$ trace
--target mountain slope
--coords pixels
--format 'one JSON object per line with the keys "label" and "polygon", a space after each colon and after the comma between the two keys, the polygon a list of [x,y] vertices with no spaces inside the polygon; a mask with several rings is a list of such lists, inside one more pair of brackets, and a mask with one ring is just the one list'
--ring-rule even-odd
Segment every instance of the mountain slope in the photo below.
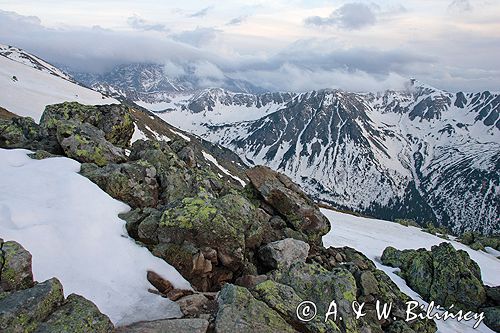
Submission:
{"label": "mountain slope", "polygon": [[130,64],[124,64],[117,66],[108,72],[100,74],[93,74],[76,72],[72,72],[73,76],[79,81],[96,90],[115,97],[123,97],[135,102],[151,104],[160,104],[166,102],[170,102],[176,95],[181,94],[193,95],[198,91],[208,87],[215,86],[224,88],[228,90],[243,93],[261,93],[263,90],[246,81],[231,78],[223,74],[208,78],[200,76],[196,68],[187,67],[182,70],[183,74],[173,77],[167,74],[164,65],[151,63],[134,63]]}
{"label": "mountain slope", "polygon": [[[196,132],[209,140],[218,143],[235,151],[250,164],[264,164],[287,174],[319,199],[337,206],[388,219],[403,217],[415,219],[421,223],[432,221],[448,226],[456,232],[467,230],[490,232],[499,231],[500,201],[500,121],[497,116],[500,109],[500,95],[487,92],[474,94],[452,94],[412,81],[405,90],[373,94],[350,93],[336,90],[321,90],[298,95],[275,112],[256,120],[229,123],[217,117],[223,108],[216,108],[203,114],[204,121],[194,110],[184,107],[160,115],[177,126],[192,129],[191,124],[196,123]],[[240,106],[240,114],[246,114],[245,106]]]}
{"label": "mountain slope", "polygon": [[38,122],[43,111],[46,105],[68,101],[76,101],[87,104],[102,104],[119,103],[115,99],[106,97],[100,93],[74,83],[71,78],[58,69],[42,60],[19,49],[11,47],[0,46],[0,88],[2,95],[0,106],[18,115],[31,117]]}

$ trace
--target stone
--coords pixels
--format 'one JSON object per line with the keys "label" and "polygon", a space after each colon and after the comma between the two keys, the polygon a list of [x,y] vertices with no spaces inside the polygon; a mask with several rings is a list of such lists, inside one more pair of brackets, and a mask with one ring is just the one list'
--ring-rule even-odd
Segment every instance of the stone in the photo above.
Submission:
{"label": "stone", "polygon": [[426,301],[434,301],[441,306],[450,307],[453,303],[455,311],[464,310],[477,312],[478,308],[486,301],[486,291],[481,280],[481,274],[479,266],[469,256],[465,251],[455,250],[450,243],[444,242],[437,246],[433,246],[430,252],[424,249],[399,251],[392,248],[387,248],[381,258],[383,264],[400,268],[402,276],[410,287],[422,296]]}
{"label": "stone", "polygon": [[174,289],[174,288],[170,281],[169,281],[153,271],[149,270],[147,272],[147,278],[150,283],[161,293],[166,295],[167,294]]}
{"label": "stone", "polygon": [[161,320],[135,323],[124,327],[120,327],[115,330],[115,333],[168,333],[172,332],[195,333],[206,333],[209,325],[208,320],[194,318],[192,319],[179,319]]}
{"label": "stone", "polygon": [[15,116],[9,119],[0,118],[0,148],[21,148],[32,149],[37,147],[36,141],[40,140],[39,127],[32,118]]}
{"label": "stone", "polygon": [[265,275],[245,275],[236,279],[235,283],[236,285],[244,287],[248,289],[252,289],[257,285],[267,280],[269,278]]}
{"label": "stone", "polygon": [[10,241],[4,242],[0,240],[0,291],[12,291],[30,288],[34,285],[32,270],[32,255],[18,243],[14,241]]}
{"label": "stone", "polygon": [[284,175],[274,171],[267,167],[262,166],[258,166],[247,170],[246,174],[253,186],[267,203],[283,216],[285,216],[289,224],[293,225],[294,229],[304,233],[312,243],[321,244],[321,237],[330,231],[330,224],[327,218],[321,213],[319,209],[307,195],[294,183],[289,178]]}
{"label": "stone", "polygon": [[81,124],[86,123],[102,131],[106,140],[112,144],[124,148],[128,146],[134,132],[134,124],[128,107],[122,104],[93,106],[89,105],[83,105],[76,102],[66,102],[61,104],[48,105],[45,109],[40,121],[40,126],[44,135],[49,136],[54,134],[60,124],[70,120]]}
{"label": "stone", "polygon": [[194,293],[192,290],[182,289],[173,289],[166,294],[169,299],[173,301],[176,301],[186,296],[191,295]]}
{"label": "stone", "polygon": [[183,297],[176,301],[180,308],[182,312],[185,316],[194,316],[204,312],[206,306],[209,301],[207,297],[202,294],[196,293],[197,294],[188,295]]}
{"label": "stone", "polygon": [[5,332],[31,332],[55,310],[63,303],[64,299],[62,286],[58,280],[54,278],[38,284],[31,288],[9,293],[4,297],[0,299],[0,331]]}
{"label": "stone", "polygon": [[323,319],[319,316],[308,322],[303,322],[297,319],[297,306],[305,300],[299,297],[292,287],[269,280],[267,280],[257,285],[252,292],[256,298],[263,301],[288,322],[293,324],[293,327],[297,328],[301,332],[315,332],[319,333],[334,332],[341,332],[339,327],[331,320],[325,323]]}
{"label": "stone", "polygon": [[119,163],[127,160],[123,149],[116,147],[105,139],[104,134],[100,129],[86,123],[79,123],[69,120],[58,125],[56,129],[56,137],[66,156],[83,163],[94,163],[100,166],[106,165],[110,163]]}
{"label": "stone", "polygon": [[496,332],[500,332],[500,306],[498,306],[494,307],[482,308],[480,311],[484,312],[485,316],[484,323],[491,329]]}
{"label": "stone", "polygon": [[139,160],[120,164],[110,164],[101,168],[94,164],[83,164],[79,173],[88,178],[115,199],[122,201],[134,208],[154,207],[158,204],[159,188],[156,178],[156,167],[145,161]]}
{"label": "stone", "polygon": [[259,249],[259,257],[265,267],[272,269],[283,267],[287,267],[298,261],[305,262],[309,252],[310,245],[302,241],[291,238],[285,238],[287,239],[272,242],[264,246]]}
{"label": "stone", "polygon": [[63,305],[56,310],[36,329],[35,333],[105,333],[112,332],[114,327],[109,318],[100,312],[96,305],[83,297],[75,294],[70,294]]}
{"label": "stone", "polygon": [[282,317],[265,303],[254,298],[250,292],[245,288],[226,283],[222,288],[217,299],[219,306],[215,323],[215,333],[232,333],[236,332],[245,333],[254,333],[296,332]]}

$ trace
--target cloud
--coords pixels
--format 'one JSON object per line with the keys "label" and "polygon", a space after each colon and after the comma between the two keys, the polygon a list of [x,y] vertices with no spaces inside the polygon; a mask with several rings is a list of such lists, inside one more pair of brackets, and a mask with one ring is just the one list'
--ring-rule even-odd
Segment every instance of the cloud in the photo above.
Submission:
{"label": "cloud", "polygon": [[153,23],[149,22],[142,18],[137,15],[133,15],[133,16],[127,18],[127,24],[134,29],[138,30],[147,31],[154,31],[165,32],[169,30],[164,24],[157,23]]}
{"label": "cloud", "polygon": [[454,0],[449,4],[448,9],[449,11],[456,12],[469,12],[473,10],[473,8],[469,0]]}
{"label": "cloud", "polygon": [[244,15],[232,19],[226,23],[226,26],[232,26],[239,25],[246,21],[248,19],[248,15]]}
{"label": "cloud", "polygon": [[[28,17],[0,10],[0,41],[23,48],[55,64],[67,67],[74,71],[101,73],[121,64],[145,62],[165,64],[165,75],[172,77],[194,77],[203,86],[218,86],[225,77],[244,80],[272,91],[281,90],[303,91],[324,88],[340,88],[358,91],[378,90],[395,87],[404,79],[412,77],[444,89],[477,91],[491,89],[500,85],[500,61],[491,55],[500,53],[500,43],[497,37],[485,37],[472,31],[458,33],[453,30],[434,34],[432,39],[413,39],[411,44],[402,44],[395,47],[370,46],[353,43],[346,44],[339,35],[338,39],[323,37],[305,38],[282,47],[265,44],[253,44],[239,51],[230,43],[250,43],[248,37],[235,34],[228,34],[216,28],[197,28],[174,34],[158,34],[156,30],[117,31],[96,26],[89,28],[76,27],[48,28],[36,17]],[[470,53],[463,50],[475,50]]]}
{"label": "cloud", "polygon": [[355,30],[370,26],[375,24],[377,20],[374,6],[370,6],[363,3],[358,3],[349,3],[345,4],[331,13],[328,17],[312,16],[305,19],[305,24],[312,26],[336,26],[343,29],[351,30]]}
{"label": "cloud", "polygon": [[204,8],[189,15],[188,16],[188,17],[195,18],[203,17],[207,15],[209,11],[211,11],[213,8],[213,6],[209,6]]}
{"label": "cloud", "polygon": [[184,43],[194,46],[199,47],[207,45],[211,42],[216,39],[218,33],[222,32],[215,28],[202,28],[198,27],[193,30],[184,31],[176,34],[169,35],[173,40]]}

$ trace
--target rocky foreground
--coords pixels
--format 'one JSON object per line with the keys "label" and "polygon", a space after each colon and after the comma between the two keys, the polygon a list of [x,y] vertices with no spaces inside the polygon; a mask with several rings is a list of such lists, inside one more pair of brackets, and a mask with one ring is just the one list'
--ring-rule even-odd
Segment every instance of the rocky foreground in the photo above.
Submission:
{"label": "rocky foreground", "polygon": [[[113,197],[130,205],[133,210],[121,216],[126,221],[129,236],[177,269],[191,284],[194,290],[177,290],[166,280],[151,270],[147,275],[152,291],[176,301],[185,318],[138,323],[125,327],[113,328],[104,316],[79,296],[70,296],[65,301],[55,280],[38,284],[15,273],[16,279],[27,282],[16,289],[2,287],[0,298],[0,329],[9,332],[35,332],[56,321],[69,322],[63,314],[75,319],[81,303],[86,303],[83,318],[92,317],[91,323],[82,332],[190,332],[406,332],[436,332],[436,324],[430,320],[405,321],[405,303],[409,300],[387,276],[362,254],[350,248],[323,248],[321,239],[330,229],[329,222],[309,197],[287,177],[266,167],[257,167],[247,170],[230,170],[245,175],[245,188],[232,177],[221,173],[221,167],[208,161],[205,147],[193,138],[189,139],[166,128],[155,128],[157,137],[169,139],[138,140],[130,144],[135,127],[144,128],[149,115],[123,106],[84,106],[73,102],[47,106],[39,125],[28,118],[6,117],[0,120],[0,147],[35,149],[34,158],[48,158],[59,155],[70,157],[82,163],[80,172]],[[56,301],[39,316],[37,303],[46,304],[40,297],[16,298],[17,292],[28,293],[47,284],[56,286]],[[298,321],[296,307],[305,300],[316,302],[318,316],[310,321]],[[391,316],[382,320],[377,320],[375,306],[377,301],[393,304]],[[366,316],[357,319],[351,307],[353,302],[365,303]],[[21,325],[8,313],[19,307],[30,325]],[[325,316],[333,299],[338,304],[338,316],[325,322]],[[79,332],[73,328],[61,328],[50,332]],[[7,274],[2,263],[2,282]],[[16,265],[24,261],[8,259]]]}

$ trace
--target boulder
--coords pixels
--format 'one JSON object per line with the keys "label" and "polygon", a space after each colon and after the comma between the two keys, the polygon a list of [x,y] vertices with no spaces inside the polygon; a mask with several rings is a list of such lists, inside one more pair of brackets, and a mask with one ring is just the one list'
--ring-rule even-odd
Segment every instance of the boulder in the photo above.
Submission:
{"label": "boulder", "polygon": [[184,198],[180,203],[165,210],[162,215],[156,234],[158,238],[159,246],[152,252],[164,259],[178,269],[192,284],[196,288],[201,291],[218,290],[223,283],[232,280],[234,272],[241,271],[245,265],[245,231],[250,223],[254,223],[255,207],[246,199],[240,195],[232,193],[216,199],[206,192],[200,192],[197,197]]}
{"label": "boulder", "polygon": [[305,262],[310,248],[309,244],[302,241],[291,238],[285,238],[287,239],[272,242],[260,248],[259,253],[259,257],[263,264],[265,266],[271,269],[275,269],[281,267],[287,267],[296,262]]}
{"label": "boulder", "polygon": [[497,307],[492,307],[482,308],[481,311],[484,312],[485,317],[484,322],[491,329],[496,332],[500,332],[500,306],[495,306]]}
{"label": "boulder", "polygon": [[202,294],[196,293],[197,294],[188,295],[179,299],[176,302],[179,306],[182,312],[186,316],[195,316],[205,312],[208,304],[210,302],[208,298]]}
{"label": "boulder", "polygon": [[115,199],[122,201],[134,208],[153,207],[158,204],[159,188],[156,178],[156,168],[146,161],[139,160],[120,164],[110,164],[101,168],[94,164],[83,164],[79,173],[88,178]]}
{"label": "boulder", "polygon": [[236,332],[245,333],[259,333],[270,332],[268,333],[280,332],[284,333],[289,332],[296,332],[277,312],[272,309],[265,303],[254,298],[250,292],[245,288],[226,283],[221,290],[217,298],[219,306],[215,323],[215,333],[232,333]]}
{"label": "boulder", "polygon": [[124,148],[128,146],[134,132],[134,125],[128,107],[124,105],[99,105],[97,106],[83,105],[76,102],[67,102],[63,103],[51,105],[46,107],[40,121],[40,125],[42,129],[42,133],[46,136],[54,135],[60,124],[63,124],[70,120],[80,124],[85,123],[91,125],[103,132],[106,140],[110,143]]}
{"label": "boulder", "polygon": [[286,176],[263,166],[258,166],[248,170],[246,173],[252,185],[267,203],[275,209],[278,213],[286,218],[287,222],[296,230],[302,232],[308,236],[309,241],[315,244],[321,244],[321,237],[330,231],[330,224],[327,218],[321,213],[319,209],[305,193],[294,183]]}
{"label": "boulder", "polygon": [[455,250],[450,243],[445,242],[437,246],[433,246],[430,252],[424,249],[399,251],[392,248],[387,248],[381,258],[384,265],[401,268],[401,275],[412,289],[421,295],[426,301],[434,301],[441,306],[449,307],[453,304],[456,311],[460,310],[475,311],[486,301],[486,291],[481,280],[481,274],[479,266],[469,256],[465,251]]}
{"label": "boulder", "polygon": [[9,119],[0,118],[0,148],[23,148],[32,149],[37,147],[36,141],[40,140],[39,127],[32,118],[26,117],[16,117]]}
{"label": "boulder", "polygon": [[113,332],[118,333],[162,333],[173,332],[196,333],[206,333],[210,322],[204,319],[200,319],[194,318],[192,319],[181,319],[161,320],[146,322],[142,322],[136,323],[123,327],[119,327]]}
{"label": "boulder", "polygon": [[321,333],[334,332],[341,332],[340,328],[331,320],[329,320],[325,323],[321,315],[308,322],[304,322],[297,319],[297,306],[305,300],[299,296],[292,287],[269,280],[266,281],[256,285],[252,292],[256,298],[264,302],[275,311],[289,323],[290,323],[301,332]]}
{"label": "boulder", "polygon": [[32,270],[32,258],[31,254],[15,241],[10,241],[4,242],[0,240],[0,291],[12,291],[30,288],[34,285]]}
{"label": "boulder", "polygon": [[38,284],[31,288],[9,293],[4,297],[0,299],[0,331],[11,332],[32,332],[43,321],[57,308],[61,305],[64,299],[62,286],[58,280],[54,278]]}
{"label": "boulder", "polygon": [[94,163],[100,166],[106,165],[109,163],[119,163],[127,160],[123,149],[116,147],[105,139],[103,131],[87,123],[79,123],[72,120],[68,120],[59,124],[56,129],[56,137],[66,156],[83,163]]}
{"label": "boulder", "polygon": [[36,333],[67,333],[80,332],[105,333],[112,332],[114,327],[109,318],[100,312],[96,305],[85,298],[75,294],[70,294],[65,303],[51,314],[44,322],[39,325],[35,332]]}

